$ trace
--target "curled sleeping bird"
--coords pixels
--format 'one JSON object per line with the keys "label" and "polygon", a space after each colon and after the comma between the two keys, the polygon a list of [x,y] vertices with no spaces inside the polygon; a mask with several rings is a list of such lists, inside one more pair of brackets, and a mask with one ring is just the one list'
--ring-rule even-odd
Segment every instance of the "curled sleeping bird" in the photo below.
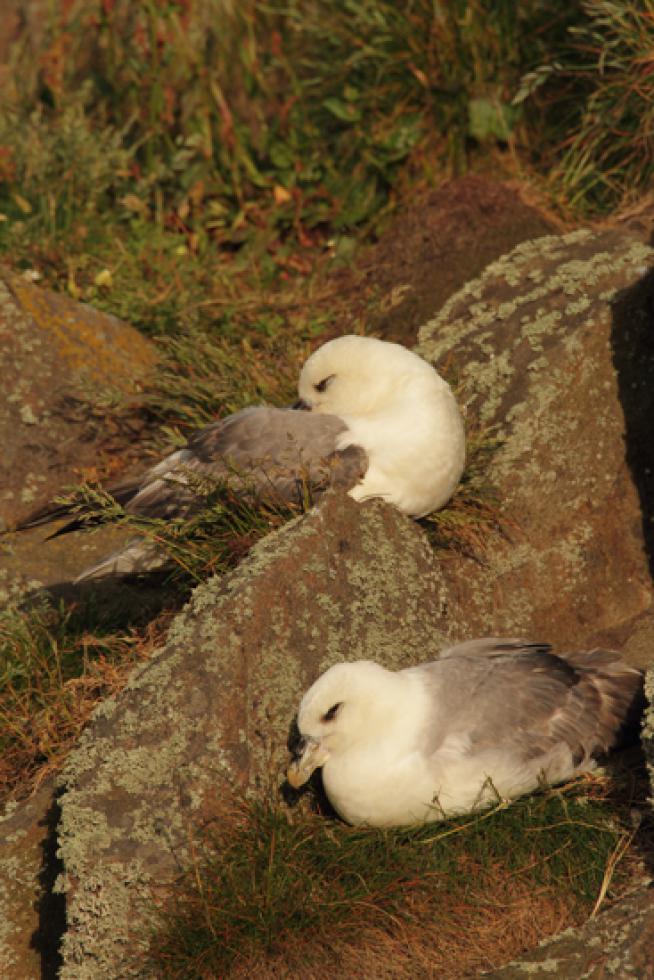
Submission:
{"label": "curled sleeping bird", "polygon": [[[127,513],[165,519],[188,515],[203,502],[193,489],[188,475],[226,480],[233,488],[254,487],[260,495],[296,501],[304,483],[319,491],[335,481],[359,501],[380,496],[411,517],[421,517],[447,503],[461,478],[465,460],[465,439],[462,418],[451,389],[430,364],[402,346],[372,338],[348,335],[327,342],[308,358],[301,371],[298,388],[300,400],[292,410],[255,405],[196,431],[184,446],[134,480],[110,491]],[[141,540],[127,546],[82,574],[78,580],[143,571],[162,563],[154,546]],[[23,528],[64,516],[65,511],[55,509],[39,514],[22,524]],[[84,525],[83,515],[56,532],[61,534]]]}
{"label": "curled sleeping bird", "polygon": [[442,653],[440,660],[395,672],[370,661],[337,664],[326,671],[303,696],[298,713],[299,746],[286,776],[293,787],[301,787],[320,766],[325,792],[338,815],[354,825],[393,826],[419,824],[470,811],[535,790],[544,782],[557,783],[595,767],[597,758],[618,745],[625,730],[636,722],[642,703],[642,674],[613,652],[599,650],[553,655],[548,645],[512,639],[482,638],[453,646]]}

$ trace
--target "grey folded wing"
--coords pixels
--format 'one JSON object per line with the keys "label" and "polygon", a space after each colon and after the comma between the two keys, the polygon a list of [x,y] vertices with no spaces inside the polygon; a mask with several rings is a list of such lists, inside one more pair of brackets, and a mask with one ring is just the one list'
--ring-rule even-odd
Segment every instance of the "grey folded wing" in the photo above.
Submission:
{"label": "grey folded wing", "polygon": [[486,638],[451,648],[440,660],[417,669],[422,671],[426,683],[432,686],[435,700],[434,721],[422,747],[429,754],[434,753],[449,735],[460,734],[469,744],[471,753],[497,749],[509,751],[521,762],[546,754],[562,742],[571,750],[575,765],[604,753],[618,744],[642,697],[642,674],[622,661],[618,653],[603,650],[561,655],[550,654],[548,645],[503,638]]}
{"label": "grey folded wing", "polygon": [[308,492],[319,493],[333,482],[347,490],[360,479],[367,467],[367,456],[360,447],[349,447],[341,452],[336,451],[337,437],[348,428],[339,417],[289,409],[260,406],[249,408],[207,426],[193,435],[185,446],[148,471],[138,483],[117,487],[117,495],[129,513],[163,518],[186,513],[196,505],[201,497],[198,485],[204,478],[212,481],[223,480],[233,489],[252,492],[264,497],[290,502],[302,501]]}

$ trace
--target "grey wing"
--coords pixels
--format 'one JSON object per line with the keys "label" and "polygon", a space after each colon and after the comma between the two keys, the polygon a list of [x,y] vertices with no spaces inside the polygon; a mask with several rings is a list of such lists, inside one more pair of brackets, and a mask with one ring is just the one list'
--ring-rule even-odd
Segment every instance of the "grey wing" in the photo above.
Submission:
{"label": "grey wing", "polygon": [[189,485],[189,473],[215,480],[223,479],[234,489],[251,489],[264,496],[290,501],[302,499],[304,485],[320,489],[328,484],[338,435],[347,429],[345,423],[338,417],[264,406],[249,408],[207,426],[192,435],[185,447],[172,454],[148,472],[126,505],[126,511],[149,516],[164,517],[185,513],[197,503],[198,496]]}
{"label": "grey wing", "polygon": [[552,646],[546,642],[530,641],[522,638],[484,637],[461,642],[445,648],[441,651],[439,656],[441,660],[447,657],[462,656],[494,656],[499,653],[513,652],[518,653],[533,651],[549,652]]}
{"label": "grey wing", "polygon": [[351,444],[342,450],[335,451],[330,455],[329,460],[331,466],[330,481],[331,485],[343,490],[348,490],[355,486],[363,477],[368,467],[368,457],[364,449],[360,446]]}
{"label": "grey wing", "polygon": [[617,744],[642,689],[641,674],[624,663],[616,653],[598,650],[582,654],[554,655],[541,645],[528,643],[520,647],[517,640],[484,640],[478,653],[459,652],[424,667],[427,680],[431,670],[438,683],[440,713],[423,751],[435,752],[449,734],[465,736],[472,753],[505,748],[524,761],[546,754],[561,743],[567,744],[576,765],[587,759],[604,753]]}

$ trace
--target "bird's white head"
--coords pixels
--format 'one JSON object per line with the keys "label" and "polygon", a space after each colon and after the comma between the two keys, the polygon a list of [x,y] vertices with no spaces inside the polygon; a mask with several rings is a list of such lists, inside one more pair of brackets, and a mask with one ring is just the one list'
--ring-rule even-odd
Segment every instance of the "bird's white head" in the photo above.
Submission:
{"label": "bird's white head", "polygon": [[301,401],[314,412],[341,416],[361,416],[384,409],[397,397],[403,397],[422,382],[445,384],[435,370],[421,358],[403,346],[373,338],[347,335],[330,341],[319,348],[307,359],[300,374],[298,392]]}
{"label": "bird's white head", "polygon": [[301,737],[299,755],[288,770],[288,779],[292,785],[299,786],[308,780],[315,769],[320,767],[329,759],[376,735],[385,722],[392,718],[397,710],[397,674],[371,661],[359,661],[351,663],[342,663],[329,668],[304,695],[298,713],[298,726]]}

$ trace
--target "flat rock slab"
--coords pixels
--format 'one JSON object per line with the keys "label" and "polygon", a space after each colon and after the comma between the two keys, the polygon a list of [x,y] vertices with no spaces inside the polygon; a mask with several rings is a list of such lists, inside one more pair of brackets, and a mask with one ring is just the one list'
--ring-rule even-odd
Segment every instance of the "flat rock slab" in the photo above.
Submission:
{"label": "flat rock slab", "polygon": [[156,362],[154,346],[137,331],[121,321],[61,295],[37,287],[13,274],[0,273],[0,440],[4,449],[0,461],[0,528],[13,525],[47,502],[67,484],[79,482],[81,469],[96,466],[104,435],[105,419],[92,407],[99,391],[118,392],[123,398],[133,393]]}

